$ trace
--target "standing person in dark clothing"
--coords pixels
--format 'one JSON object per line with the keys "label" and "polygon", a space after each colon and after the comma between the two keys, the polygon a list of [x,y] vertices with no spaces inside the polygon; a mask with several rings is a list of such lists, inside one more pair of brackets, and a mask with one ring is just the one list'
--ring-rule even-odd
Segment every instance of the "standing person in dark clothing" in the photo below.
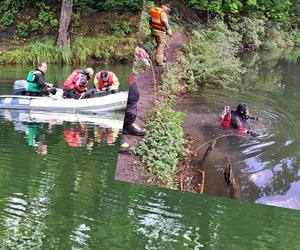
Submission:
{"label": "standing person in dark clothing", "polygon": [[138,89],[136,77],[134,73],[132,73],[130,77],[130,85],[129,89],[127,105],[125,115],[123,130],[123,134],[128,134],[140,136],[144,136],[146,132],[146,130],[141,128],[134,123],[137,116],[137,103],[140,97],[139,91]]}
{"label": "standing person in dark clothing", "polygon": [[88,82],[92,77],[95,71],[91,68],[87,68],[83,70],[79,69],[77,70],[74,70],[64,83],[64,90],[63,88],[64,94],[63,92],[64,97],[69,98],[79,99],[82,94],[88,89]]}
{"label": "standing person in dark clothing", "polygon": [[45,62],[42,62],[38,63],[37,68],[35,71],[30,71],[27,76],[27,80],[28,84],[26,91],[26,94],[32,96],[48,96],[55,95],[56,93],[56,88],[53,88],[51,84],[45,82],[45,78],[44,76],[47,70],[47,65]]}
{"label": "standing person in dark clothing", "polygon": [[[140,96],[139,92],[136,78],[140,71],[144,70],[146,67],[150,66],[149,59],[149,55],[141,48],[137,46],[135,52],[135,61],[133,67],[132,73],[130,77],[130,84],[127,104],[123,128],[123,134],[127,134],[139,136],[145,136],[146,130],[138,126],[134,123],[137,116],[137,104]],[[125,154],[129,154],[133,153],[134,149],[126,142],[124,136],[122,136],[121,141],[119,152]]]}

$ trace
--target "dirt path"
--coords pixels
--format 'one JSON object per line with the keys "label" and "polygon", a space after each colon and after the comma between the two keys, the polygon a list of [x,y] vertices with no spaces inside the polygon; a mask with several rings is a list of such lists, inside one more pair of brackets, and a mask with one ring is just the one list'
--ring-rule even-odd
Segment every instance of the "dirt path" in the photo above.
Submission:
{"label": "dirt path", "polygon": [[[118,180],[136,183],[140,183],[147,184],[147,171],[145,167],[143,167],[137,156],[129,155],[119,154],[116,168],[115,179]],[[153,104],[154,97],[153,90],[153,78],[151,68],[146,71],[141,73],[138,77],[138,83],[140,94],[140,98],[138,104],[138,116],[136,122],[140,127],[145,127],[145,122],[147,115]],[[166,54],[168,62],[172,62],[176,61],[176,55],[179,50],[183,48],[183,47],[187,41],[187,37],[185,33],[179,31],[174,33],[173,39],[168,40],[168,46],[166,49]],[[139,141],[143,138],[136,136],[126,135],[125,137],[127,142],[131,145],[137,148]],[[156,77],[156,81],[159,83],[161,74],[163,73],[163,67],[154,66],[154,69]]]}

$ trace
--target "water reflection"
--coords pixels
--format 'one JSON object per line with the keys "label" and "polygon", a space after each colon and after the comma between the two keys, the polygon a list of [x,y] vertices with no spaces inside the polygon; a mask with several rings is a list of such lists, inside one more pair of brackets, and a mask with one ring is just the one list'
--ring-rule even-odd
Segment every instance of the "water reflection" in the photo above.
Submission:
{"label": "water reflection", "polygon": [[24,134],[27,145],[34,148],[37,153],[44,155],[48,154],[48,142],[53,133],[56,134],[56,126],[59,125],[63,127],[63,133],[66,144],[70,147],[75,148],[85,148],[89,151],[92,151],[94,147],[106,145],[114,145],[118,137],[120,130],[123,125],[123,114],[113,112],[94,115],[92,114],[80,114],[43,112],[31,110],[10,110],[0,109],[0,116],[13,123],[15,131]]}

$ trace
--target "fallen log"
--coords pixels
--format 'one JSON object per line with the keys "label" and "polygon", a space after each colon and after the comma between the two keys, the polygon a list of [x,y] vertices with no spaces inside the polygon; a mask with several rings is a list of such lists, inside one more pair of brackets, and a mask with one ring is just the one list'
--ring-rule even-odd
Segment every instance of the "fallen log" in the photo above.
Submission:
{"label": "fallen log", "polygon": [[233,172],[233,166],[231,160],[227,157],[225,157],[226,162],[226,166],[224,170],[224,175],[225,181],[230,191],[230,198],[240,200],[240,187],[238,182],[236,178],[234,177]]}
{"label": "fallen log", "polygon": [[194,188],[197,193],[203,194],[204,190],[205,177],[205,173],[203,169],[204,164],[206,160],[209,155],[213,150],[216,144],[216,140],[213,140],[207,148],[199,164],[199,166],[196,170],[195,168],[194,180],[195,178],[194,184]]}

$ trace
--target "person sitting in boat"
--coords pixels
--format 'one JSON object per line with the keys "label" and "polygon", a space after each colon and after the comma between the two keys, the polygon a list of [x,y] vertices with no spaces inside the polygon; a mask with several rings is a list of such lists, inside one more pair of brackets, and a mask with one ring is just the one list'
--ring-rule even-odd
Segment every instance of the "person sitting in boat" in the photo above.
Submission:
{"label": "person sitting in boat", "polygon": [[63,96],[67,98],[71,98],[78,99],[87,91],[88,87],[88,81],[93,77],[94,71],[92,68],[87,68],[83,70],[81,69],[74,70],[65,81],[64,84],[63,93],[64,91]]}
{"label": "person sitting in boat", "polygon": [[35,71],[30,71],[27,76],[27,80],[28,84],[26,90],[26,95],[33,96],[51,96],[56,94],[56,88],[53,87],[53,84],[47,83],[45,82],[45,78],[44,76],[47,70],[47,64],[44,62],[39,62]]}
{"label": "person sitting in boat", "polygon": [[235,110],[231,110],[229,106],[225,106],[223,111],[221,115],[222,125],[224,128],[229,129],[233,128],[238,130],[239,133],[246,133],[256,137],[258,134],[245,128],[244,123],[249,119],[253,119],[258,120],[258,118],[254,117],[249,114],[248,106],[244,103],[240,103],[237,107],[237,109]]}
{"label": "person sitting in boat", "polygon": [[118,92],[119,86],[120,85],[119,81],[117,77],[113,72],[105,70],[102,70],[96,74],[94,79],[94,83],[96,90],[101,91],[106,90],[112,92],[110,93],[114,93]]}

